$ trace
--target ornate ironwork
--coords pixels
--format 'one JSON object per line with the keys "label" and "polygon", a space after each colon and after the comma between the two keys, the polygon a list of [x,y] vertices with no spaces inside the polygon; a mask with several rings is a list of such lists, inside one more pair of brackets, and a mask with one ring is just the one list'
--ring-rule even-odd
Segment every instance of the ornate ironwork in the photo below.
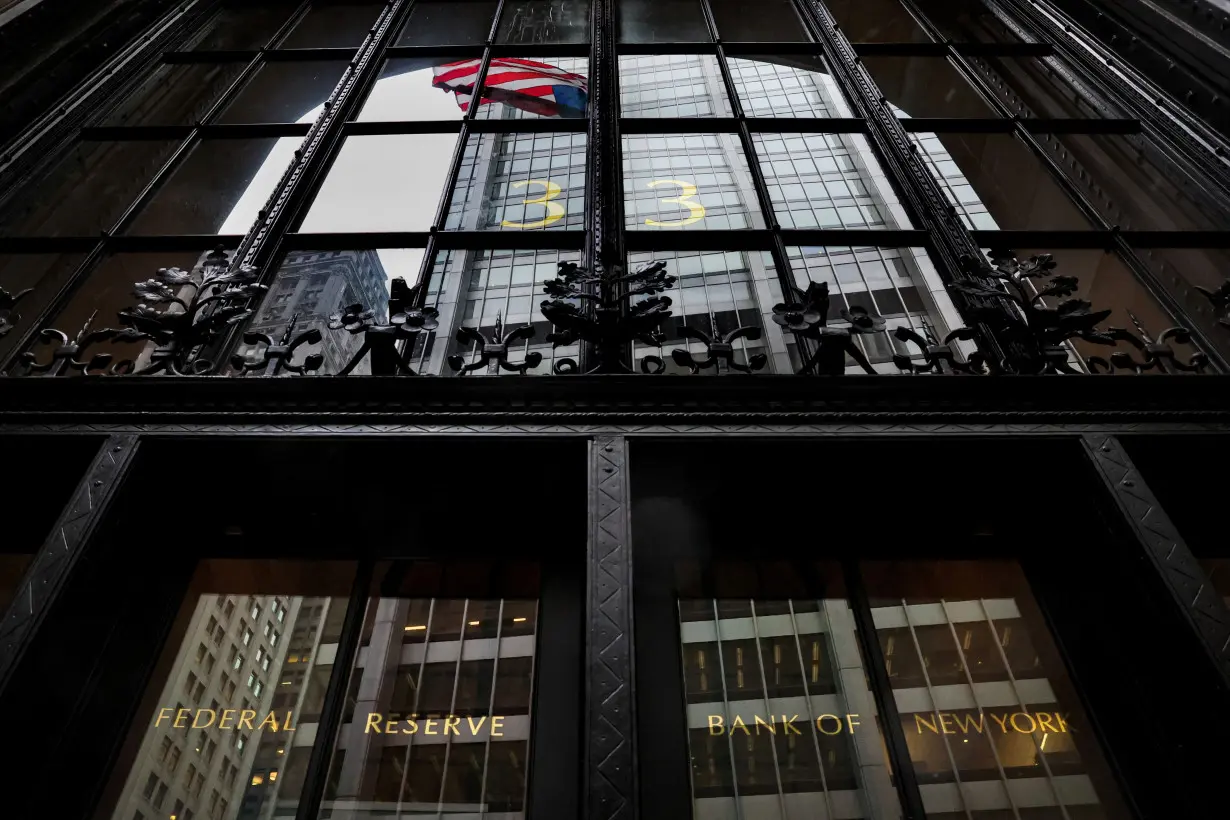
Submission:
{"label": "ornate ironwork", "polygon": [[64,331],[51,328],[40,331],[38,338],[46,342],[56,342],[49,361],[39,361],[36,352],[30,351],[23,353],[20,359],[25,368],[25,374],[46,374],[50,376],[60,376],[72,371],[79,373],[97,375],[115,374],[130,366],[130,362],[114,362],[114,356],[109,353],[96,353],[87,358],[82,357],[93,345],[107,341],[137,341],[148,338],[135,330],[110,328],[92,329],[97,314],[95,310],[71,339]]}
{"label": "ornate ironwork", "polygon": [[1223,327],[1230,329],[1230,278],[1215,290],[1211,291],[1199,286],[1195,286],[1196,290],[1206,297],[1212,305],[1216,314],[1220,314],[1217,319],[1217,323]]}
{"label": "ornate ironwork", "polygon": [[1201,373],[1208,368],[1209,360],[1205,353],[1197,351],[1185,362],[1179,359],[1169,342],[1192,345],[1190,332],[1180,327],[1172,327],[1163,331],[1155,341],[1132,311],[1127,311],[1137,332],[1133,333],[1123,328],[1108,328],[1105,335],[1116,341],[1127,342],[1143,355],[1143,360],[1137,360],[1132,353],[1120,351],[1112,353],[1109,361],[1100,357],[1091,357],[1085,360],[1091,373],[1110,372],[1117,370],[1129,370],[1138,374],[1154,370],[1164,373],[1177,371]]}
{"label": "ornate ironwork", "polygon": [[894,332],[894,337],[903,342],[912,343],[920,349],[924,362],[918,365],[909,355],[897,354],[893,355],[893,362],[900,370],[916,374],[924,373],[981,374],[986,373],[985,360],[981,352],[974,352],[964,362],[957,358],[953,345],[957,341],[968,341],[973,339],[975,335],[973,330],[966,327],[959,328],[946,335],[942,342],[937,342],[930,328],[925,329],[926,337],[907,327],[898,327]]}
{"label": "ornate ironwork", "polygon": [[363,334],[363,344],[346,366],[335,375],[342,376],[350,374],[365,357],[371,356],[370,370],[372,375],[418,375],[409,364],[418,334],[424,331],[435,331],[438,326],[438,311],[430,307],[414,308],[416,294],[421,286],[408,287],[404,279],[399,277],[391,281],[388,322],[377,321],[373,310],[356,303],[344,308],[329,318],[328,327],[334,330],[344,330],[354,335]]}
{"label": "ornate ironwork", "polygon": [[299,365],[293,362],[297,349],[306,344],[319,344],[323,337],[319,328],[312,328],[295,336],[299,315],[295,314],[280,341],[276,342],[267,334],[256,332],[244,333],[243,340],[246,345],[263,345],[256,354],[243,355],[235,354],[231,360],[232,366],[242,375],[262,368],[267,376],[276,376],[285,371],[298,375],[303,375],[316,371],[324,362],[323,354],[316,353],[307,355]]}
{"label": "ornate ironwork", "polygon": [[885,320],[859,307],[841,310],[840,316],[850,324],[848,328],[829,327],[827,323],[830,304],[828,284],[811,282],[806,289],[793,288],[798,300],[774,305],[772,320],[797,337],[811,340],[817,343],[815,352],[799,370],[799,374],[844,375],[847,354],[866,372],[872,374],[877,373],[854,341],[854,336],[882,332],[885,326]]}
{"label": "ornate ironwork", "polygon": [[17,292],[14,296],[0,286],[0,338],[6,336],[16,325],[20,318],[20,314],[15,313],[15,309],[18,303],[34,289],[30,288]]}
{"label": "ornate ironwork", "polygon": [[[540,303],[541,314],[558,329],[546,338],[558,347],[581,340],[593,345],[600,359],[634,340],[653,346],[660,346],[666,337],[660,328],[662,322],[670,316],[671,298],[659,294],[674,286],[677,277],[665,273],[665,261],[652,261],[641,265],[630,274],[604,276],[590,272],[573,262],[559,262],[559,277],[545,282],[544,293],[555,298]],[[558,374],[576,373],[581,369],[575,359],[565,358],[556,362],[552,370]],[[631,368],[622,363],[621,369],[631,373]]]}
{"label": "ornate ironwork", "polygon": [[520,327],[505,334],[502,319],[498,314],[492,335],[485,337],[477,327],[460,327],[456,334],[457,341],[462,344],[478,344],[478,360],[467,364],[463,355],[451,355],[447,361],[452,369],[463,375],[485,367],[490,375],[496,375],[501,369],[523,375],[527,370],[537,367],[542,361],[542,354],[538,352],[527,352],[524,361],[519,364],[508,362],[510,344],[519,340],[528,340],[534,338],[535,330],[530,324]]}
{"label": "ornate ironwork", "polygon": [[689,369],[692,374],[696,374],[705,369],[714,368],[715,373],[720,373],[724,362],[727,371],[733,370],[744,373],[751,373],[762,370],[768,362],[768,356],[764,354],[756,354],[749,357],[746,365],[736,361],[734,342],[740,339],[755,341],[761,339],[762,331],[758,326],[742,326],[720,335],[714,316],[710,314],[712,336],[690,326],[685,325],[679,329],[679,336],[699,340],[706,346],[706,357],[698,360],[688,349],[676,349],[672,351],[672,358],[676,364]]}

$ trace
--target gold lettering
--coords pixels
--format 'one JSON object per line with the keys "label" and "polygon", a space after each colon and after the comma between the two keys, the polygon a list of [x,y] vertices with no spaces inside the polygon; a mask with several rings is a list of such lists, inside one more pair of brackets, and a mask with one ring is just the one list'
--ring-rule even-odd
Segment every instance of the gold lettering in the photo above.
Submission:
{"label": "gold lettering", "polygon": [[292,710],[287,710],[285,716],[283,723],[283,732],[294,732],[295,728],[291,726],[291,718]]}
{"label": "gold lettering", "polygon": [[533,180],[513,182],[512,188],[520,188],[532,185],[538,185],[544,187],[544,192],[542,196],[534,198],[524,198],[522,204],[529,205],[542,204],[546,209],[546,217],[535,222],[520,223],[508,220],[503,220],[500,226],[508,228],[531,229],[546,227],[564,217],[565,209],[563,205],[554,201],[562,192],[560,185],[547,180]]}
{"label": "gold lettering", "polygon": [[174,710],[170,708],[161,708],[155,723],[155,728],[157,728],[160,724],[163,719],[170,716],[165,713],[172,713]]}
{"label": "gold lettering", "polygon": [[861,722],[853,719],[860,716],[857,714],[847,714],[847,724],[849,728],[849,731],[852,735],[854,732],[854,726],[861,725]]}
{"label": "gold lettering", "polygon": [[460,735],[458,728],[461,721],[461,717],[452,717],[444,719],[444,723],[443,734],[448,735],[451,728],[454,735]]}
{"label": "gold lettering", "polygon": [[1069,732],[1070,730],[1062,715],[1057,712],[1054,715],[1060,727],[1060,731],[1064,733]]}
{"label": "gold lettering", "polygon": [[942,713],[937,713],[940,727],[943,734],[956,734],[956,730],[950,730],[944,720],[952,720],[954,715]]}
{"label": "gold lettering", "polygon": [[186,728],[186,722],[191,714],[191,710],[187,709],[178,709],[175,720],[173,723],[173,728]]}
{"label": "gold lettering", "polygon": [[396,733],[397,729],[396,728],[400,721],[398,720],[388,719],[385,725],[385,733]]}
{"label": "gold lettering", "polygon": [[438,721],[434,719],[426,719],[424,729],[424,734],[429,735],[434,735],[438,734],[433,727]]}
{"label": "gold lettering", "polygon": [[406,719],[407,727],[401,730],[403,734],[408,734],[412,735],[416,733],[418,729],[417,721],[412,719]]}
{"label": "gold lettering", "polygon": [[[215,711],[210,709],[200,709],[202,710],[197,710],[190,728],[196,729],[207,728],[213,724],[217,716]],[[197,720],[206,712],[210,713],[210,718],[208,722],[204,724],[198,724]]]}
{"label": "gold lettering", "polygon": [[734,729],[742,729],[749,737],[751,733],[740,716],[736,716],[731,725],[730,733],[733,735]]}
{"label": "gold lettering", "polygon": [[270,712],[265,719],[256,727],[261,730],[265,729],[267,724],[272,724],[272,731],[276,733],[279,731],[279,725],[275,713]]}
{"label": "gold lettering", "polygon": [[920,714],[916,713],[915,718],[917,731],[918,735],[922,733],[922,727],[925,725],[931,732],[939,734],[938,729],[934,722],[929,721]]}
{"label": "gold lettering", "polygon": [[374,728],[377,733],[383,733],[379,725],[382,721],[382,717],[380,713],[371,712],[367,717],[364,733],[367,734]]}
{"label": "gold lettering", "polygon": [[[829,735],[835,735],[841,733],[843,724],[841,718],[835,715],[829,714],[824,714],[816,719],[817,728],[822,734]],[[827,718],[832,718],[838,726],[834,732],[828,732],[824,730],[823,721]]]}
{"label": "gold lettering", "polygon": [[[709,715],[708,720],[709,734],[712,736],[722,735],[724,731],[723,727],[724,721],[723,717],[718,715]],[[715,727],[718,731],[714,731]]]}
{"label": "gold lettering", "polygon": [[671,197],[661,198],[661,202],[679,205],[688,209],[690,215],[685,219],[661,221],[646,218],[644,225],[670,227],[678,227],[692,224],[704,218],[706,212],[704,206],[691,199],[698,194],[695,185],[678,180],[655,180],[647,183],[647,187],[653,188],[662,185],[675,185],[681,189],[681,194],[677,197]]}
{"label": "gold lettering", "polygon": [[760,726],[764,726],[772,734],[776,734],[776,729],[774,724],[764,721],[758,714],[754,719],[755,721],[756,733],[759,734]]}
{"label": "gold lettering", "polygon": [[254,730],[251,721],[255,718],[257,714],[255,710],[249,710],[245,709],[240,711],[240,716],[237,723],[237,728],[240,729],[246,728],[249,730]]}
{"label": "gold lettering", "polygon": [[233,721],[236,710],[234,709],[226,709],[222,711],[218,724],[218,728],[222,730],[233,728],[227,721]]}
{"label": "gold lettering", "polygon": [[800,716],[796,714],[788,720],[787,720],[785,715],[783,714],[784,733],[802,735],[802,732],[794,724]]}
{"label": "gold lettering", "polygon": [[[1020,712],[1011,714],[1010,721],[1013,729],[1019,733],[1027,734],[1031,734],[1037,731],[1037,726],[1032,716],[1025,712]],[[1024,730],[1018,726],[1016,721],[1018,716],[1023,716],[1029,720],[1030,730]]]}
{"label": "gold lettering", "polygon": [[478,723],[476,725],[473,717],[467,717],[467,720],[472,736],[476,736],[486,719],[486,716],[483,716],[478,719]]}
{"label": "gold lettering", "polygon": [[993,713],[990,715],[992,719],[996,721],[1000,727],[1002,732],[1006,734],[1007,730],[1007,726],[1006,724],[1007,720],[1006,716],[1001,718]]}
{"label": "gold lettering", "polygon": [[976,724],[973,715],[954,715],[962,732],[967,734],[971,731],[971,726],[979,733],[984,732],[984,723],[985,719],[983,715],[978,715]]}
{"label": "gold lettering", "polygon": [[491,737],[504,737],[502,731],[497,731],[497,729],[502,729],[504,719],[503,717],[493,716],[491,719]]}
{"label": "gold lettering", "polygon": [[1052,717],[1051,713],[1041,712],[1036,713],[1036,717],[1039,727],[1044,731],[1051,733],[1060,733],[1060,730],[1052,724]]}

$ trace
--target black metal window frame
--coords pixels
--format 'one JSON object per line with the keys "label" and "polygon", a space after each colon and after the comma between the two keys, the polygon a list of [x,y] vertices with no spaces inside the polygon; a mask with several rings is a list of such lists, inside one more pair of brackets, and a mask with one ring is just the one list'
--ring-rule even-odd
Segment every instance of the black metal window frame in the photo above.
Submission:
{"label": "black metal window frame", "polygon": [[[472,47],[400,47],[391,45],[413,10],[414,0],[389,0],[360,47],[278,50],[277,46],[312,7],[305,0],[262,50],[241,52],[164,51],[157,63],[246,62],[246,66],[199,123],[180,126],[82,127],[74,140],[181,140],[179,147],[112,227],[100,237],[25,237],[0,239],[0,251],[15,253],[83,252],[87,255],[58,294],[24,330],[6,368],[64,306],[105,255],[116,252],[236,249],[236,259],[260,269],[262,283],[273,282],[281,255],[292,249],[424,248],[419,282],[426,282],[439,249],[487,250],[517,248],[583,250],[585,260],[626,268],[627,250],[759,250],[771,252],[784,289],[797,285],[784,248],[797,245],[924,246],[947,283],[962,277],[955,248],[1003,247],[1088,248],[1114,252],[1174,318],[1185,314],[1135,254],[1138,248],[1226,248],[1225,232],[1124,231],[1106,222],[1041,145],[1039,134],[1127,134],[1139,132],[1140,121],[1108,118],[1053,120],[1016,117],[996,96],[970,62],[972,57],[1052,56],[1055,48],[1049,43],[965,43],[948,40],[911,0],[900,0],[934,40],[930,43],[851,43],[824,6],[814,0],[791,0],[812,42],[723,42],[707,0],[700,3],[711,42],[680,44],[619,44],[616,0],[592,1],[589,45],[502,45],[497,39],[505,2],[498,3],[485,44]],[[349,121],[389,58],[444,53],[481,55],[479,86],[493,55],[588,56],[592,101],[588,120],[480,120],[474,105],[461,120],[382,123]],[[1065,193],[1092,222],[1089,231],[967,231],[949,210],[937,213],[935,194],[888,149],[895,139],[889,119],[907,133],[977,132],[1006,134],[1023,143]],[[758,203],[768,228],[734,231],[640,233],[624,230],[619,162],[621,133],[714,131],[734,130],[745,152]],[[462,153],[471,134],[579,131],[589,130],[585,231],[446,231],[442,229],[459,175]],[[424,232],[300,234],[296,230],[348,135],[453,133],[459,134],[433,227]],[[918,229],[902,231],[782,229],[776,219],[752,138],[754,132],[866,133],[872,151]],[[295,164],[284,175],[257,224],[245,235],[128,236],[123,231],[201,140],[305,136]],[[711,54],[716,56],[734,115],[728,119],[622,118],[617,110],[619,55],[647,53]],[[825,60],[842,92],[864,116],[847,119],[750,118],[744,113],[726,56],[802,53]],[[314,123],[216,124],[212,122],[265,63],[349,57],[349,64],[321,117]],[[861,65],[862,56],[916,56],[947,60],[997,115],[983,118],[897,119],[873,108],[887,106]],[[239,339],[236,329],[220,348],[227,353]],[[1219,363],[1221,358],[1197,335],[1196,342]]]}

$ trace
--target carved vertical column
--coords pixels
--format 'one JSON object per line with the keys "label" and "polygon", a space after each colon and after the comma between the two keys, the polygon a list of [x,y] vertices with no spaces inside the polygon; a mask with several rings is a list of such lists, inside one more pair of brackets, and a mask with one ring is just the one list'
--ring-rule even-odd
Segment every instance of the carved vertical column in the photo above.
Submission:
{"label": "carved vertical column", "polygon": [[627,477],[627,441],[621,436],[596,438],[590,442],[588,482],[589,521],[587,591],[585,790],[586,820],[636,820],[638,807],[634,726],[632,588],[632,574],[629,523],[630,498]]}
{"label": "carved vertical column", "polygon": [[0,623],[0,691],[4,688],[16,666],[58,595],[66,579],[102,520],[127,472],[137,448],[138,440],[136,435],[114,435],[106,439],[22,580],[13,602]]}
{"label": "carved vertical column", "polygon": [[1096,434],[1083,436],[1083,445],[1090,459],[1111,492],[1125,520],[1131,528],[1138,544],[1162,578],[1191,627],[1199,636],[1209,656],[1219,671],[1225,688],[1230,691],[1230,614],[1223,600],[1213,589],[1209,579],[1115,436]]}

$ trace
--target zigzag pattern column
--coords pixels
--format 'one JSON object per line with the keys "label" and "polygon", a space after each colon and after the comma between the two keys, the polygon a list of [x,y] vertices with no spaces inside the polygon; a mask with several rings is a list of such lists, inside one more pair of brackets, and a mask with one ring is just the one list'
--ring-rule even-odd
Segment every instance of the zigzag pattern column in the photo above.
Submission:
{"label": "zigzag pattern column", "polygon": [[1142,478],[1119,440],[1114,435],[1084,435],[1082,439],[1086,452],[1111,491],[1125,519],[1132,528],[1139,543],[1164,581],[1220,672],[1225,689],[1230,692],[1230,614],[1221,596],[1214,591],[1206,574]]}
{"label": "zigzag pattern column", "polygon": [[0,691],[4,688],[17,664],[56,598],[66,579],[108,507],[136,452],[138,440],[136,435],[114,435],[107,438],[42,547],[25,573],[13,602],[0,623]]}
{"label": "zigzag pattern column", "polygon": [[627,478],[627,440],[621,436],[594,438],[589,445],[589,524],[587,594],[585,789],[586,820],[634,820],[638,814],[634,729],[632,587],[631,547],[629,537],[629,498]]}

